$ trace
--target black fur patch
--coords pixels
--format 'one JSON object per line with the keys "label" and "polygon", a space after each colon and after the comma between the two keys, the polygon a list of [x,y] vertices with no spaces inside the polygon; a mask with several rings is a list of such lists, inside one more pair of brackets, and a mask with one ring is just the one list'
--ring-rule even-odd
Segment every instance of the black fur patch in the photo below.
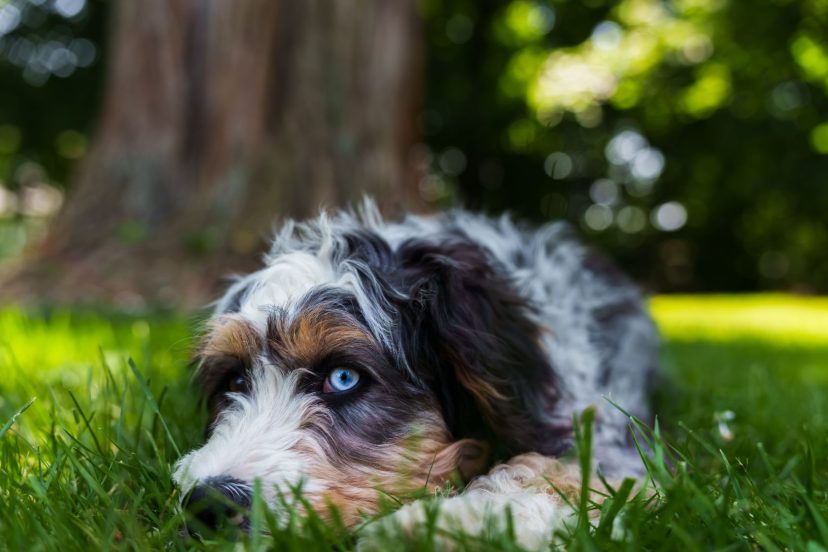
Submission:
{"label": "black fur patch", "polygon": [[558,396],[554,373],[540,344],[541,330],[530,318],[531,308],[513,290],[511,282],[498,271],[487,254],[476,243],[458,238],[441,242],[414,240],[404,243],[397,252],[399,265],[398,284],[405,286],[409,300],[401,309],[401,330],[408,357],[415,370],[426,379],[439,400],[450,428],[456,438],[485,437],[495,452],[507,456],[527,451],[558,454],[569,447],[568,428],[550,427],[548,416]]}

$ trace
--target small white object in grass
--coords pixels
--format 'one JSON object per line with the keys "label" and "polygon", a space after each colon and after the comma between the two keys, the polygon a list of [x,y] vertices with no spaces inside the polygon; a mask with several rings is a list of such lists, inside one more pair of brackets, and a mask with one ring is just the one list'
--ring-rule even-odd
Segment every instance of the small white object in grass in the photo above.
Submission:
{"label": "small white object in grass", "polygon": [[735,413],[729,409],[721,412],[716,412],[714,415],[714,419],[718,426],[719,433],[723,440],[730,442],[734,437],[734,435],[728,424],[735,419]]}

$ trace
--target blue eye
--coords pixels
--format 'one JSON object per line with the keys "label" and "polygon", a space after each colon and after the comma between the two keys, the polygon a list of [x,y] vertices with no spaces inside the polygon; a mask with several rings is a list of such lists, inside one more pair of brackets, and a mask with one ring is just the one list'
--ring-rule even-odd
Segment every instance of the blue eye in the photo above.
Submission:
{"label": "blue eye", "polygon": [[344,392],[352,389],[357,385],[360,379],[360,373],[354,370],[346,368],[338,368],[331,371],[325,381],[323,388],[323,392],[330,393]]}

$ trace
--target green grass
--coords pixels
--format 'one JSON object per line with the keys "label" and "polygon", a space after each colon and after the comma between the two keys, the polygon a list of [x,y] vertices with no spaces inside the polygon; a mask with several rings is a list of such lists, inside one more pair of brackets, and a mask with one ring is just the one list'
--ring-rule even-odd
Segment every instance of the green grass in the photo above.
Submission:
{"label": "green grass", "polygon": [[[601,520],[590,522],[588,517],[558,536],[562,547],[597,550],[734,550],[763,549],[824,550],[828,542],[828,445],[825,432],[828,407],[828,301],[777,296],[715,297],[658,297],[651,304],[665,338],[664,376],[656,387],[657,431],[639,426],[638,437],[654,453],[648,467],[657,490],[655,496],[636,495],[624,486],[601,506]],[[200,443],[204,420],[188,386],[187,359],[194,322],[171,314],[145,318],[60,311],[27,315],[15,309],[0,310],[0,548],[12,550],[193,549],[209,548],[352,549],[358,536],[314,517],[293,516],[287,526],[280,526],[264,508],[254,507],[253,524],[271,529],[271,536],[257,534],[202,543],[178,536],[183,519],[176,508],[178,497],[170,481],[170,467],[180,452]],[[516,549],[509,532],[487,536],[485,541],[458,535],[462,544],[486,548]],[[435,549],[433,529],[398,544],[413,550]],[[618,515],[626,528],[621,539],[609,529]],[[584,501],[576,507],[583,513],[598,506]]]}

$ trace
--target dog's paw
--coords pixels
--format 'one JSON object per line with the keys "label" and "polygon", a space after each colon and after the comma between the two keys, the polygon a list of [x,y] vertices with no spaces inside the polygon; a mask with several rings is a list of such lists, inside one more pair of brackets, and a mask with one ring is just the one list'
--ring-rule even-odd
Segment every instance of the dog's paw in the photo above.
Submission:
{"label": "dog's paw", "polygon": [[358,552],[378,552],[398,548],[401,542],[419,542],[436,544],[441,549],[452,549],[459,543],[453,537],[463,530],[453,516],[446,515],[446,506],[451,503],[450,499],[432,499],[417,501],[403,506],[394,512],[364,527],[360,534],[358,545]]}
{"label": "dog's paw", "polygon": [[437,500],[421,500],[403,506],[392,513],[371,522],[360,529],[358,535],[357,552],[377,552],[397,548],[400,541],[408,541],[419,534],[422,538],[426,538],[426,521],[429,514],[429,509],[434,507],[429,504],[435,504]]}
{"label": "dog's paw", "polygon": [[[360,535],[359,550],[364,552],[386,550],[403,540],[421,540],[435,544],[441,549],[477,547],[486,548],[486,544],[507,539],[528,550],[546,549],[552,541],[554,530],[560,528],[561,524],[572,515],[572,511],[550,495],[534,493],[517,496],[497,496],[479,491],[448,498],[419,501],[404,506],[395,512],[365,527]],[[510,527],[514,532],[510,536]]]}

